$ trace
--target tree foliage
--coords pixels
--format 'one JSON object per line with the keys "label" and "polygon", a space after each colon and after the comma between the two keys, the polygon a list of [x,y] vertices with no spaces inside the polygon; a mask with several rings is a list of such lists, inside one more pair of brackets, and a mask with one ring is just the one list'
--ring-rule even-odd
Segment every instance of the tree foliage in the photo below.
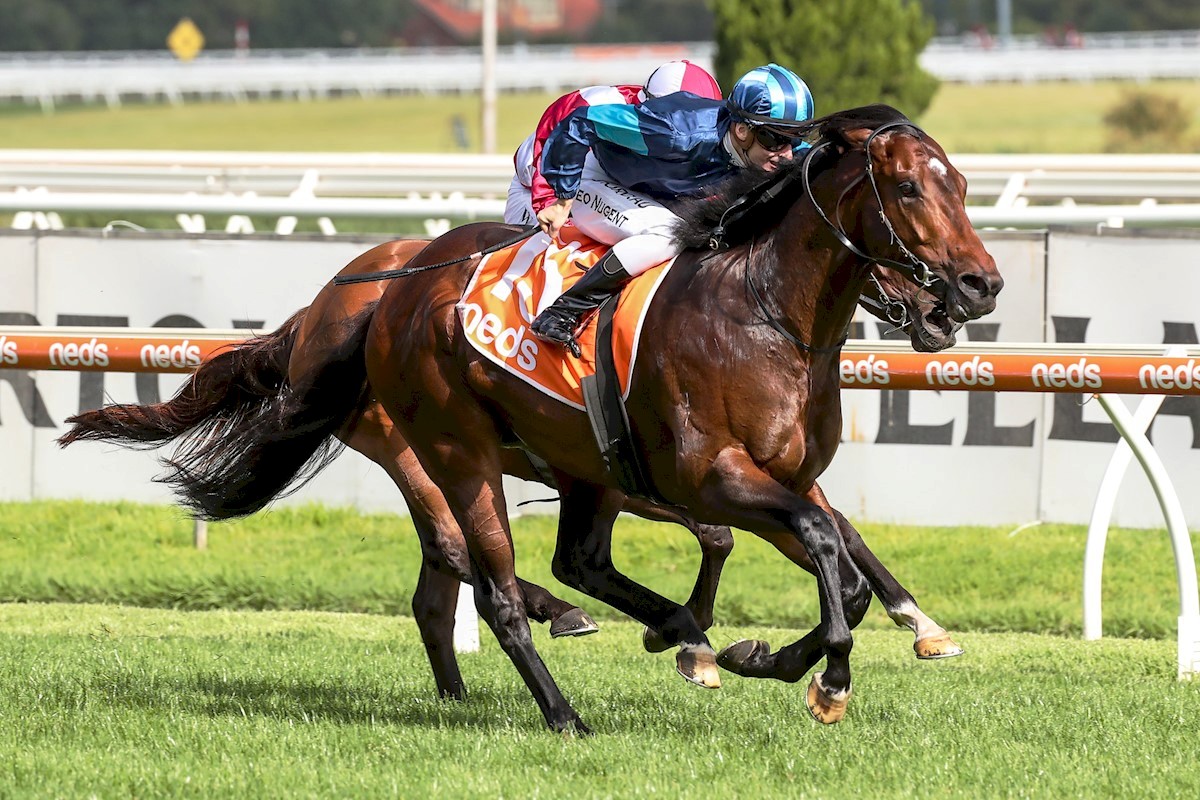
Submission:
{"label": "tree foliage", "polygon": [[1103,120],[1107,129],[1105,148],[1107,152],[1182,152],[1195,144],[1186,139],[1192,115],[1179,99],[1142,89],[1132,89],[1124,91],[1116,103],[1105,113]]}
{"label": "tree foliage", "polygon": [[884,101],[914,118],[927,108],[936,90],[937,80],[918,65],[918,58],[934,29],[918,4],[904,0],[765,0],[714,0],[718,50],[715,64],[718,81],[728,90],[744,72],[772,61],[791,69],[802,77],[812,90],[818,114]]}

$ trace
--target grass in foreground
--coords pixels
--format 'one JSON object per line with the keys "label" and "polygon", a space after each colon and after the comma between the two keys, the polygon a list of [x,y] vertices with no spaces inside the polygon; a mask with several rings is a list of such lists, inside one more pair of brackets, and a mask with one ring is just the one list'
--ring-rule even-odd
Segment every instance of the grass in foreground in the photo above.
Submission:
{"label": "grass in foreground", "polygon": [[[598,736],[582,741],[547,733],[534,703],[492,638],[484,636],[483,652],[461,657],[470,695],[466,703],[437,702],[412,622],[379,617],[311,613],[177,612],[101,606],[0,605],[0,793],[7,797],[416,797],[672,797],[699,790],[717,797],[928,797],[1188,797],[1200,794],[1200,766],[1194,756],[1195,719],[1200,718],[1200,683],[1176,683],[1172,642],[1113,640],[1086,642],[1034,635],[980,634],[963,637],[967,655],[947,662],[916,662],[904,632],[865,632],[856,638],[854,696],[845,722],[825,728],[808,719],[802,686],[727,677],[723,688],[712,693],[689,686],[674,674],[671,656],[641,653],[638,626],[614,622],[593,638],[551,642],[538,630],[535,640],[563,689]],[[713,632],[717,644],[750,634],[783,645],[799,631],[721,628]]]}
{"label": "grass in foreground", "polygon": [[[238,522],[211,525],[207,552],[192,548],[190,521],[177,509],[132,503],[46,502],[0,504],[0,601],[97,602],[181,609],[300,609],[408,615],[420,558],[415,534],[409,519],[316,507],[276,510]],[[1042,525],[1011,535],[1010,528],[926,528],[861,524],[865,539],[928,613],[952,631],[1027,631],[1077,635],[1081,627],[1081,587],[1085,530],[1082,526]],[[1109,636],[1174,638],[1178,606],[1173,557],[1165,531],[1114,530],[1110,535],[1104,576],[1105,632]],[[751,534],[741,534],[724,574],[715,617],[724,624],[811,627],[818,617],[815,581]],[[617,524],[614,549],[616,564],[636,579],[679,602],[687,598],[699,566],[699,547],[682,528],[625,517]],[[563,587],[550,574],[556,520],[545,516],[528,516],[513,522],[519,574],[578,604],[601,620],[618,617],[610,608]],[[894,629],[876,602],[864,622],[866,628]]]}

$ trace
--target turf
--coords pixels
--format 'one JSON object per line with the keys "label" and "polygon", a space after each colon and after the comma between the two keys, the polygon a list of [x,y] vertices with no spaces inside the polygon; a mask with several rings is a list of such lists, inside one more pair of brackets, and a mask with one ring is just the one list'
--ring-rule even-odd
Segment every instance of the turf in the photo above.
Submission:
{"label": "turf", "polygon": [[[34,106],[9,106],[0,110],[0,143],[11,148],[74,148],[305,151],[450,152],[463,149],[454,127],[460,124],[465,134],[466,151],[480,149],[479,99],[474,95],[438,96],[407,95],[372,99],[344,98],[319,101],[210,102],[181,105],[128,105],[113,111],[99,105],[66,107],[46,116]],[[1138,85],[1117,82],[962,85],[944,84],[920,121],[948,152],[1100,152],[1104,142],[1103,115],[1130,89],[1148,90],[1180,99],[1196,123],[1200,123],[1200,82],[1165,81]],[[556,95],[526,93],[500,95],[497,106],[497,146],[500,153],[511,153],[534,126],[538,117]],[[1189,149],[1194,142],[1190,138],[1180,146]]]}
{"label": "turf", "polygon": [[[1195,721],[1200,715],[1200,684],[1174,681],[1172,642],[1117,640],[1083,642],[1042,635],[976,634],[964,638],[968,654],[950,662],[916,662],[903,632],[868,631],[857,636],[853,701],[845,722],[821,728],[805,712],[803,686],[727,677],[719,692],[690,687],[674,674],[671,656],[641,653],[636,625],[615,622],[595,637],[551,642],[539,630],[535,640],[562,688],[598,736],[582,740],[549,733],[511,666],[489,638],[480,653],[461,657],[470,692],[466,703],[437,701],[412,622],[379,616],[285,612],[181,612],[100,606],[0,605],[0,794],[6,797],[529,797],[576,798],[674,796],[700,791],[710,795],[812,798],[909,797],[1190,797],[1200,792],[1200,766],[1194,756]],[[713,640],[753,635],[781,644],[797,637],[797,630],[721,628]]]}
{"label": "turf", "polygon": [[[408,615],[420,557],[411,522],[404,518],[317,507],[275,510],[237,522],[210,525],[208,550],[199,553],[192,546],[190,522],[175,508],[133,504],[49,501],[0,504],[0,601],[56,601],[114,603],[174,609],[298,609]],[[1008,528],[920,528],[866,524],[860,526],[868,543],[934,618],[953,631],[1022,631],[1077,635],[1081,628],[1081,576],[1086,531],[1082,526],[1042,525],[1012,535]],[[1104,630],[1110,636],[1173,638],[1179,606],[1170,542],[1164,531],[1115,530],[1110,534],[1104,576]],[[815,581],[755,537],[740,532],[721,584],[716,617],[725,624],[812,627],[818,617]],[[699,565],[697,543],[682,528],[625,517],[618,522],[613,550],[617,565],[638,580],[679,601],[687,599]],[[603,619],[615,619],[617,613],[560,585],[550,573],[556,521],[546,516],[527,516],[514,521],[518,572]],[[868,628],[893,630],[893,625],[875,602],[863,625]]]}

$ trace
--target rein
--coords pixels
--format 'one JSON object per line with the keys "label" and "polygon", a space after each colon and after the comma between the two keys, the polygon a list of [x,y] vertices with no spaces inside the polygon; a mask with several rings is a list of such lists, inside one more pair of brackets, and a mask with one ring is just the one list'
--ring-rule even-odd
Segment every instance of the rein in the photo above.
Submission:
{"label": "rein", "polygon": [[403,268],[374,273],[339,276],[334,277],[334,285],[344,285],[386,280],[414,275],[422,272],[454,265],[497,252],[525,240],[540,230],[539,225],[533,225],[525,229],[518,235],[477,252],[468,255],[434,264]]}
{"label": "rein", "polygon": [[747,257],[746,269],[744,270],[746,283],[759,309],[762,313],[767,324],[804,352],[813,353],[826,353],[839,352],[849,338],[849,325],[840,340],[835,345],[819,347],[806,343],[787,330],[767,308],[760,294],[751,277],[750,267],[752,263],[753,251],[753,242],[751,242]]}

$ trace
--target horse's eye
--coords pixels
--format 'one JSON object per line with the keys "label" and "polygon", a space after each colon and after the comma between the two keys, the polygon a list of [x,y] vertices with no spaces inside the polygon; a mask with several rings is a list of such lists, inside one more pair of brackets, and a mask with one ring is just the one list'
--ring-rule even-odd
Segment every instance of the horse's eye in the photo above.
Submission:
{"label": "horse's eye", "polygon": [[912,181],[904,181],[898,184],[898,188],[902,196],[907,197],[914,197],[917,193],[917,189],[916,184]]}

